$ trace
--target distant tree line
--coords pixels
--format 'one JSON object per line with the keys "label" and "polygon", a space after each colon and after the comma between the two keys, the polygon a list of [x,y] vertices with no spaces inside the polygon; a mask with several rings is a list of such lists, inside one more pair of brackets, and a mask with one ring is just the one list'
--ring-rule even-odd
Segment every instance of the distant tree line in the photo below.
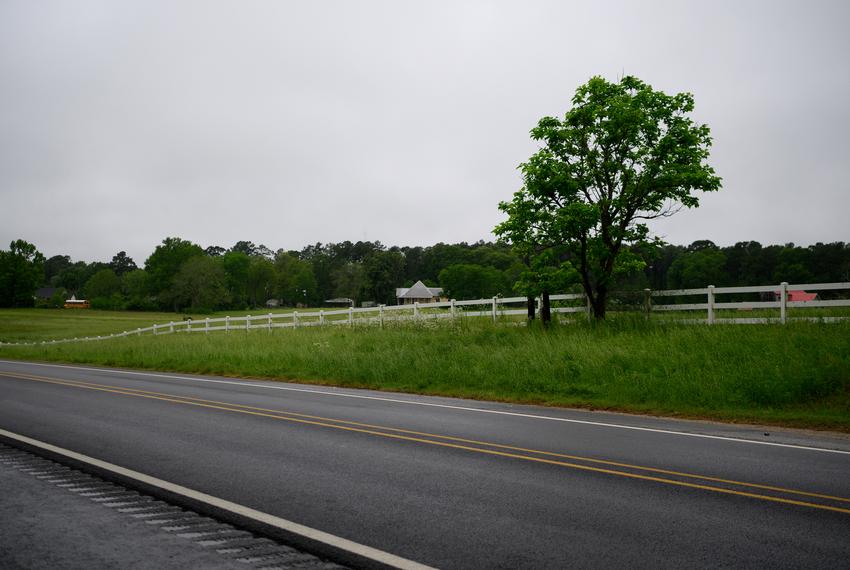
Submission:
{"label": "distant tree line", "polygon": [[[90,300],[93,308],[127,310],[207,311],[264,308],[270,298],[285,306],[320,306],[333,299],[350,299],[356,306],[365,301],[395,304],[395,289],[422,280],[426,285],[443,287],[445,297],[464,299],[514,295],[521,288],[527,264],[506,244],[489,242],[438,244],[427,247],[388,247],[378,242],[360,241],[310,245],[299,250],[272,249],[243,240],[228,248],[217,246],[206,247],[175,237],[168,237],[140,266],[122,250],[108,262],[73,261],[67,254],[45,258],[34,245],[20,239],[11,243],[8,251],[0,251],[0,307],[60,306],[72,295]],[[647,261],[644,269],[619,276],[615,289],[666,289],[734,285],[850,281],[850,244],[839,242],[802,247],[792,244],[763,246],[757,242],[742,242],[722,248],[709,241],[697,241],[688,246],[660,245],[632,252]],[[52,297],[35,299],[39,288],[54,288]]]}

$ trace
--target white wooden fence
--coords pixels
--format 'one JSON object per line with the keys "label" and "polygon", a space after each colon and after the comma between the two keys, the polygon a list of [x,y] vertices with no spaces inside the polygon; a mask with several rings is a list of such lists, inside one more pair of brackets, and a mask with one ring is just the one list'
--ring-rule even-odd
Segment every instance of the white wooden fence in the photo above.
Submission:
{"label": "white wooden fence", "polygon": [[[280,313],[174,321],[103,336],[75,338],[27,343],[0,343],[7,345],[31,345],[94,341],[147,334],[158,335],[178,333],[243,332],[316,326],[343,326],[368,325],[383,326],[391,322],[486,317],[496,322],[507,317],[527,314],[527,297],[494,298],[392,306],[380,305],[376,307]],[[713,324],[725,323],[742,324],[784,323],[799,320],[834,322],[850,319],[846,316],[788,317],[788,308],[802,309],[850,307],[850,298],[826,300],[788,301],[788,292],[802,290],[808,292],[850,290],[850,283],[790,284],[784,282],[778,285],[730,287],[652,291],[646,288],[643,293],[642,309],[646,314],[680,312],[705,312],[706,318],[677,318],[675,322]],[[579,313],[590,316],[590,307],[584,294],[559,294],[550,296],[552,314]],[[723,302],[718,300],[718,296],[737,294],[760,294],[776,295],[777,300]],[[739,312],[778,308],[778,317],[731,317],[717,312],[727,310]],[[705,298],[705,302],[679,303],[677,299],[697,296]],[[540,299],[536,299],[536,305],[539,312]],[[669,301],[660,304],[657,299]],[[523,308],[510,308],[520,304]]]}

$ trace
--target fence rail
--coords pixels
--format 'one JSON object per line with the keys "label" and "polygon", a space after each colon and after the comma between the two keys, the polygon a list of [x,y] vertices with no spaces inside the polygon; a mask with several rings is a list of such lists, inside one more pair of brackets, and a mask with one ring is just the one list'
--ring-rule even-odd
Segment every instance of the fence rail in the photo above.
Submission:
{"label": "fence rail", "polygon": [[[526,297],[492,298],[431,303],[324,310],[303,312],[273,313],[235,317],[228,316],[154,324],[148,327],[102,336],[62,339],[36,342],[0,343],[7,346],[12,345],[25,346],[94,341],[147,334],[158,335],[189,333],[232,332],[320,326],[353,326],[361,324],[383,326],[388,323],[432,319],[453,319],[479,317],[489,318],[496,322],[503,318],[527,314],[527,308],[507,308],[511,305],[528,303]],[[850,307],[850,298],[802,301],[789,301],[790,291],[850,291],[850,282],[789,285],[783,282],[779,285],[707,288],[652,291],[648,289],[643,290],[642,310],[649,316],[653,313],[668,314],[672,312],[705,311],[706,318],[679,319],[675,322],[713,324],[750,324],[783,323],[802,320],[826,322],[850,320],[849,316],[788,317],[788,308],[804,309]],[[550,311],[555,314],[585,313],[590,319],[590,308],[584,293],[550,295],[550,302],[580,302],[573,306],[553,306]],[[773,294],[777,300],[716,302],[719,294]],[[738,317],[718,316],[718,311],[763,310],[780,310],[777,317]],[[677,302],[653,303],[654,299],[680,298],[704,295],[705,302]],[[536,312],[540,310],[541,298],[536,300]]]}

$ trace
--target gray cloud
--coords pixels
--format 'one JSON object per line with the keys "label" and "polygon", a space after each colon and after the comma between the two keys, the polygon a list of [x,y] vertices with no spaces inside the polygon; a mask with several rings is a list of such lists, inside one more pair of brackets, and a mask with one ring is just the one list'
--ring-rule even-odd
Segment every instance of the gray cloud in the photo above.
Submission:
{"label": "gray cloud", "polygon": [[527,132],[541,116],[563,114],[576,87],[597,73],[613,79],[628,72],[667,92],[691,91],[696,99],[695,118],[710,125],[715,139],[712,162],[724,181],[723,191],[704,197],[702,207],[660,222],[655,229],[675,244],[705,238],[724,244],[746,239],[774,242],[848,241],[850,130],[850,68],[845,64],[850,42],[843,28],[850,12],[845,2],[436,3],[116,2],[37,3],[7,0],[0,9],[0,245],[22,236],[48,254],[66,253],[77,259],[107,259],[121,248],[141,262],[164,236],[176,235],[202,243],[229,246],[241,238],[292,249],[318,241],[372,239],[403,245],[492,238],[490,230],[502,217],[495,206],[520,187],[516,166],[535,150]]}

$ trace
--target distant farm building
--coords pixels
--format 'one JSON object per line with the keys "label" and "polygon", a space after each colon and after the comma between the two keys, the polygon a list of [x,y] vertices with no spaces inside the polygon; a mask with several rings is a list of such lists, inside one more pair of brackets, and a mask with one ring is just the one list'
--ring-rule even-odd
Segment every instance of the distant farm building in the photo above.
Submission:
{"label": "distant farm building", "polygon": [[396,291],[397,304],[402,305],[407,304],[440,302],[443,289],[438,287],[428,287],[421,282],[423,281],[417,281],[411,288],[397,288]]}
{"label": "distant farm building", "polygon": [[[787,293],[787,301],[795,302],[798,301],[812,301],[817,299],[817,293],[809,293],[805,291],[799,290],[792,291],[790,289]],[[781,299],[781,291],[775,291],[774,294],[777,301]]]}
{"label": "distant farm building", "polygon": [[90,301],[86,300],[78,300],[73,294],[72,297],[65,301],[64,308],[74,308],[87,309],[91,307]]}

